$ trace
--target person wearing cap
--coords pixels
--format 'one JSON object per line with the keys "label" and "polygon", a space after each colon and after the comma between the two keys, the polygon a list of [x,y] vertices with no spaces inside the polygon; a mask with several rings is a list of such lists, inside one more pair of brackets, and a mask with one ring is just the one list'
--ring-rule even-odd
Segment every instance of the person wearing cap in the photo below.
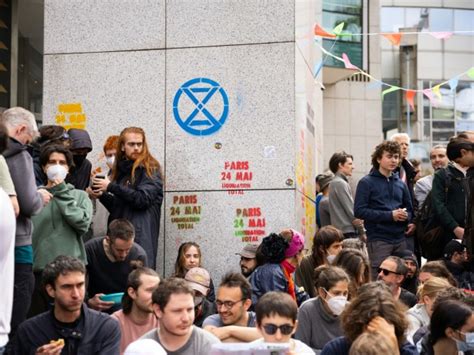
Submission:
{"label": "person wearing cap", "polygon": [[443,257],[445,264],[447,268],[458,282],[458,287],[471,290],[474,289],[474,275],[471,271],[466,270],[465,265],[468,261],[467,247],[459,241],[453,239],[447,243],[443,251]]}
{"label": "person wearing cap", "polygon": [[393,255],[399,257],[404,261],[408,271],[407,272],[404,280],[401,286],[408,291],[414,294],[417,294],[418,287],[419,283],[418,276],[419,270],[417,259],[414,253],[410,250],[407,249],[402,251],[393,253]]}
{"label": "person wearing cap", "polygon": [[304,246],[305,240],[302,234],[292,229],[286,229],[278,234],[272,233],[268,236],[263,238],[260,250],[265,261],[265,263],[257,268],[252,274],[250,280],[252,287],[252,303],[255,305],[260,297],[270,291],[279,291],[288,293],[299,305],[308,298],[307,293],[297,287],[293,280],[293,275],[304,256]]}
{"label": "person wearing cap", "polygon": [[122,298],[122,309],[110,315],[119,322],[121,333],[120,354],[123,354],[128,345],[136,340],[149,331],[158,326],[158,321],[153,313],[152,302],[152,293],[158,286],[161,281],[157,272],[149,268],[142,267],[134,270],[128,275],[127,286],[125,292]]}
{"label": "person wearing cap", "polygon": [[246,244],[240,252],[235,254],[240,256],[240,263],[241,273],[248,279],[251,275],[257,266],[256,254],[258,245],[252,244]]}
{"label": "person wearing cap", "polygon": [[204,320],[208,317],[216,313],[215,305],[206,298],[209,292],[210,288],[210,282],[211,280],[210,275],[206,269],[199,267],[194,267],[189,270],[186,274],[184,278],[187,282],[190,287],[194,290],[194,308],[195,314],[194,325],[198,327],[202,327]]}
{"label": "person wearing cap", "polygon": [[217,337],[223,342],[249,342],[259,338],[259,334],[256,328],[256,318],[255,313],[249,310],[252,303],[251,296],[251,288],[249,283],[244,276],[239,273],[227,273],[222,279],[218,289],[216,300],[216,305],[218,314],[212,315],[206,318],[203,323],[203,329],[210,332]]}
{"label": "person wearing cap", "polygon": [[329,168],[335,175],[329,186],[329,198],[330,224],[334,226],[343,232],[345,238],[353,238],[358,236],[358,229],[363,235],[363,221],[354,217],[354,202],[351,189],[348,180],[354,170],[353,161],[353,156],[343,151],[333,154],[329,161]]}
{"label": "person wearing cap", "polygon": [[323,227],[331,224],[330,216],[329,197],[329,187],[330,183],[334,178],[334,174],[329,171],[320,176],[319,182],[322,194],[323,195],[319,204],[319,209],[320,223],[319,227]]}

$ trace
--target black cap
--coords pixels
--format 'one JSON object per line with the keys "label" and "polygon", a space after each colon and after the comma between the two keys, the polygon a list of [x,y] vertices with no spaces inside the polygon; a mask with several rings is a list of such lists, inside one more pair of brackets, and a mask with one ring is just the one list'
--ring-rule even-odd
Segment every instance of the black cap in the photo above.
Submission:
{"label": "black cap", "polygon": [[449,241],[447,245],[445,247],[443,253],[443,257],[448,260],[452,257],[455,252],[461,253],[465,251],[467,246],[456,240],[454,239],[450,241]]}

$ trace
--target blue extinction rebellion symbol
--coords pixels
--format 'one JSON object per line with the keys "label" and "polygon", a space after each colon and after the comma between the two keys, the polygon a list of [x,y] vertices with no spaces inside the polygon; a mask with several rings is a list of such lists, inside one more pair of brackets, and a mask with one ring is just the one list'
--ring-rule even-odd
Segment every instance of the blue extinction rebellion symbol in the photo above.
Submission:
{"label": "blue extinction rebellion symbol", "polygon": [[212,134],[218,131],[224,124],[228,116],[229,110],[229,104],[228,97],[224,89],[217,82],[207,78],[196,78],[188,81],[181,86],[177,91],[174,97],[173,104],[173,111],[174,117],[179,126],[188,133],[197,136],[203,136]]}

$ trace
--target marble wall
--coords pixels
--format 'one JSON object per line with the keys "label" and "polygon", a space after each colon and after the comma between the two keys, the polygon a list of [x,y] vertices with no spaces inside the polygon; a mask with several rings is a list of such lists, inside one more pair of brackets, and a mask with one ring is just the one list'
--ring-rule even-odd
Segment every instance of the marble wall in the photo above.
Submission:
{"label": "marble wall", "polygon": [[[164,166],[166,180],[158,258],[158,270],[167,277],[172,273],[179,243],[196,240],[202,247],[204,266],[210,270],[216,284],[226,270],[238,270],[239,257],[235,255],[247,242],[259,243],[263,236],[286,227],[296,228],[304,232],[309,243],[314,233],[314,177],[317,167],[322,165],[322,94],[312,77],[312,68],[321,56],[313,49],[311,31],[320,11],[312,1],[288,0],[196,0],[140,1],[46,0],[45,5],[44,123],[56,123],[65,104],[79,103],[85,118],[84,125],[91,135],[95,147],[90,160],[98,160],[105,137],[131,125],[144,127],[153,154]],[[72,113],[70,124],[77,124]]]}

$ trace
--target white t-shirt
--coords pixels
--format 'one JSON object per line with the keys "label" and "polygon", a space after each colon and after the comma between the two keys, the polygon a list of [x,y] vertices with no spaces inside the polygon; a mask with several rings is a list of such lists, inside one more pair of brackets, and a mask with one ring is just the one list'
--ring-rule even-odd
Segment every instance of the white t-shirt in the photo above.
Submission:
{"label": "white t-shirt", "polygon": [[[313,350],[308,346],[304,343],[296,339],[290,339],[290,350],[294,351],[297,354],[309,355],[313,355],[315,354]],[[265,343],[263,338],[261,338],[249,343],[252,344],[261,344]]]}
{"label": "white t-shirt", "polygon": [[13,301],[14,279],[14,248],[15,242],[16,220],[11,202],[9,197],[1,187],[0,190],[0,275],[2,275],[2,290],[0,294],[0,347],[5,346],[8,341],[8,335],[10,331],[10,325]]}

